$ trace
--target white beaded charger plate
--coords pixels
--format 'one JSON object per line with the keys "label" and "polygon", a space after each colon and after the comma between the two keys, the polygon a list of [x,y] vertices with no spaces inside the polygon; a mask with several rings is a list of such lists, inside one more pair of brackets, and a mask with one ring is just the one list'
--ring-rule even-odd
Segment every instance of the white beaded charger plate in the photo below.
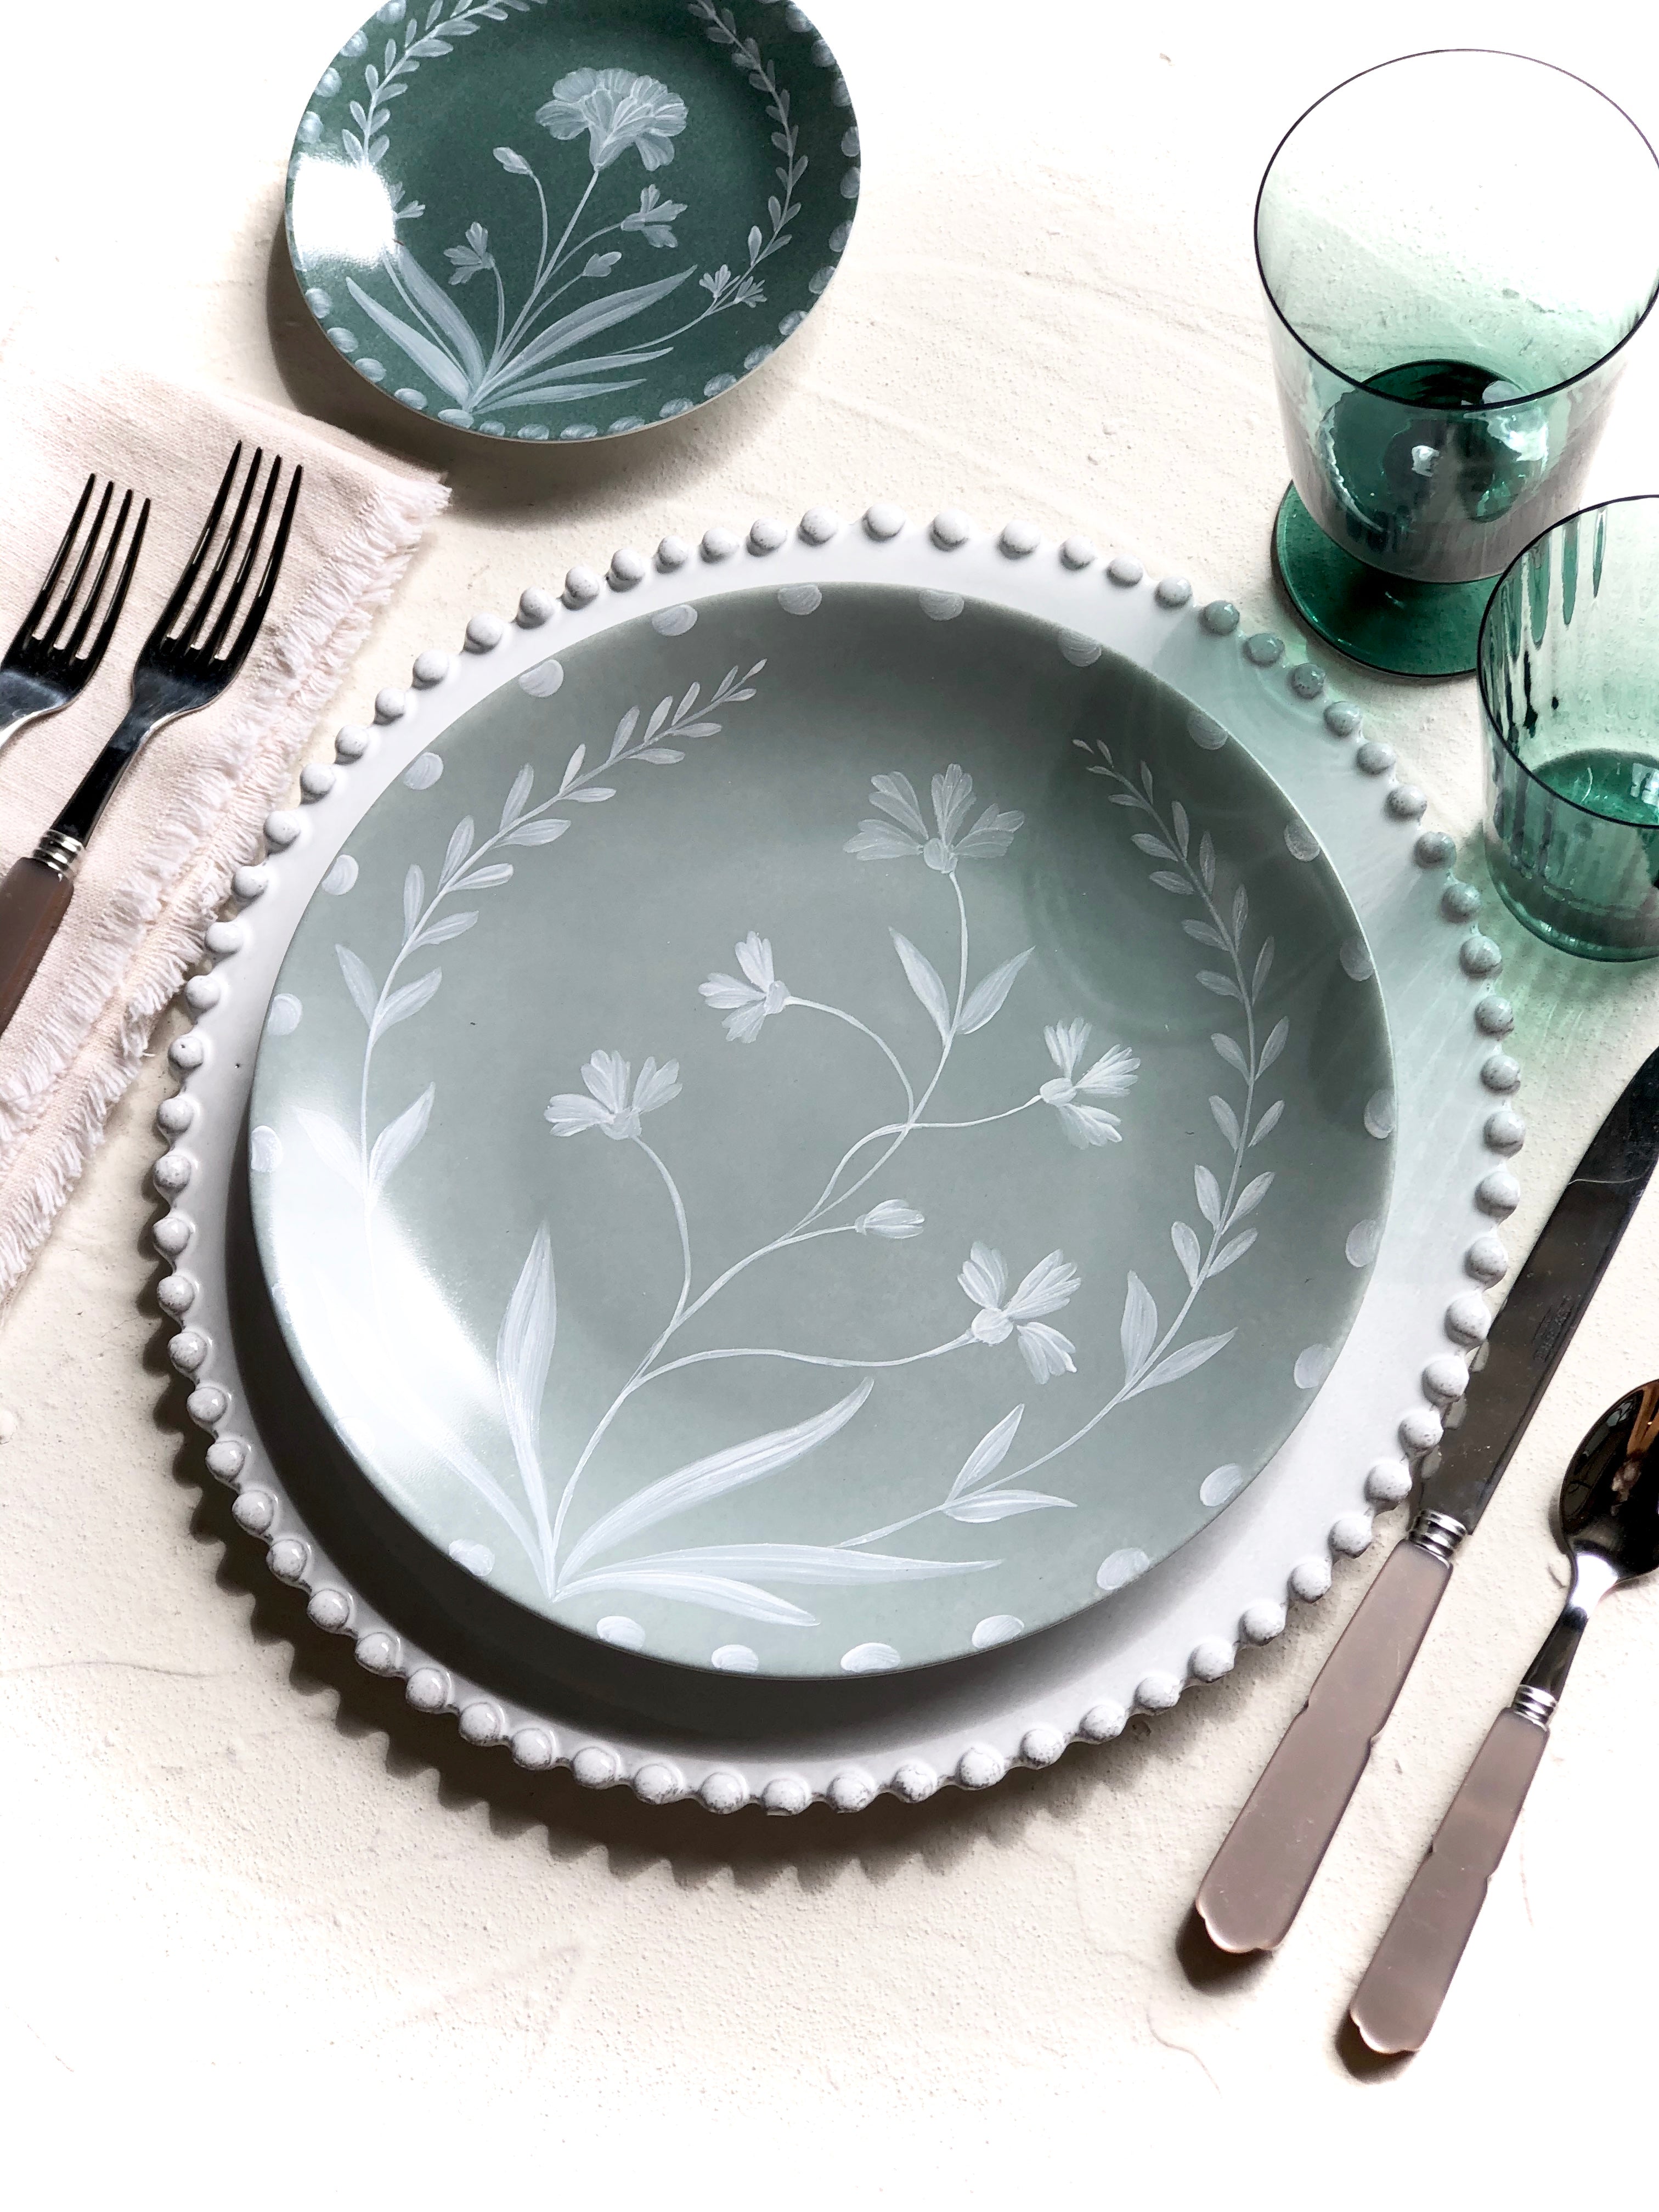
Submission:
{"label": "white beaded charger plate", "polygon": [[[1072,1741],[1115,1735],[1131,1709],[1170,1706],[1188,1682],[1227,1673],[1241,1644],[1279,1633],[1289,1596],[1317,1597],[1329,1583],[1329,1551],[1365,1548],[1374,1509],[1406,1495],[1411,1458],[1433,1450],[1488,1322],[1479,1291],[1508,1267],[1494,1225],[1518,1197],[1502,1158],[1520,1146],[1508,1005],[1490,988],[1498,949],[1472,926],[1479,894],[1447,877],[1450,839],[1419,830],[1423,795],[1393,779],[1394,754],[1276,636],[1243,636],[1237,611],[1171,577],[1152,587],[1127,556],[1104,562],[1079,538],[1055,549],[1020,524],[988,537],[949,510],[924,530],[878,505],[857,526],[811,509],[794,531],[763,520],[744,539],[712,529],[697,550],[665,540],[654,562],[619,551],[605,580],[573,569],[562,595],[526,592],[515,624],[475,616],[461,653],[422,654],[410,690],[381,693],[374,727],[340,732],[337,766],[305,772],[306,805],[268,823],[271,860],[238,878],[243,913],[209,934],[216,967],[185,987],[198,1024],[171,1048],[186,1086],[161,1113],[173,1143],[155,1175],[173,1206],[155,1234],[177,1269],[161,1285],[162,1304],[183,1322],[172,1358],[193,1381],[191,1416],[214,1433],[209,1467],[236,1488],[238,1522],[268,1540],[271,1571],[309,1590],[313,1620],[352,1637],[366,1667],[404,1677],[412,1705],[454,1711],[469,1741],[505,1742],[524,1765],[569,1764],[585,1784],[629,1783],[650,1802],[695,1793],[712,1808],[799,1809],[817,1796],[850,1810],[883,1790],[920,1799],[944,1780],[984,1787],[1016,1763],[1048,1764]],[[398,776],[430,777],[434,741],[501,686],[528,679],[599,632],[649,617],[664,635],[732,591],[775,592],[792,612],[845,584],[913,592],[934,620],[973,600],[1048,623],[1059,655],[1077,668],[1115,653],[1181,696],[1195,759],[1238,743],[1273,776],[1296,811],[1283,830],[1292,855],[1328,857],[1364,932],[1344,948],[1351,975],[1380,989],[1394,1050],[1395,1085],[1367,1102],[1374,1134],[1394,1143],[1395,1193],[1385,1219],[1357,1225],[1352,1266],[1371,1279],[1327,1377],[1309,1370],[1310,1407],[1259,1475],[1191,1539],[1073,1618],[930,1667],[831,1680],[692,1671],[537,1617],[426,1540],[362,1475],[295,1372],[254,1255],[246,1170],[269,1133],[248,1124],[251,1070],[268,1013],[280,1032],[289,1012],[272,988],[301,915],[319,888],[341,878],[362,817]]]}

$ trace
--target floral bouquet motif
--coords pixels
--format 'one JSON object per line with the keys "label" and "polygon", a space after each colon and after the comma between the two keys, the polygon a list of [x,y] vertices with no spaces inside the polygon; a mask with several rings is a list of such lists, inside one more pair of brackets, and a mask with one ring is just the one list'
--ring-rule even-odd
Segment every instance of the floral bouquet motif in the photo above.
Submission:
{"label": "floral bouquet motif", "polygon": [[[498,1416],[517,1475],[511,1488],[432,1411],[377,1286],[365,1313],[334,1312],[376,1425],[437,1458],[465,1482],[525,1557],[546,1601],[635,1593],[787,1628],[817,1626],[811,1592],[995,1572],[999,1558],[942,1559],[891,1540],[930,1522],[984,1528],[1016,1516],[1073,1510],[1076,1500],[1032,1484],[1129,1400],[1176,1383],[1224,1351],[1235,1334],[1185,1334],[1206,1285],[1247,1255],[1273,1173],[1247,1174],[1247,1157],[1279,1126],[1282,1102],[1262,1103],[1261,1083],[1287,1041],[1285,1018],[1262,1034],[1257,1011],[1273,968],[1271,938],[1248,951],[1249,903],[1243,890],[1218,904],[1215,847],[1177,800],[1161,811],[1149,770],[1130,777],[1101,743],[1085,748],[1088,771],[1111,780],[1114,803],[1141,816],[1133,842],[1154,864],[1152,884],[1189,905],[1184,931],[1223,963],[1197,981],[1237,1009],[1239,1027],[1212,1040],[1241,1095],[1208,1101],[1231,1159],[1224,1178],[1200,1162],[1193,1186],[1203,1231],[1177,1219],[1170,1231],[1188,1293],[1167,1324],[1140,1275],[1128,1273],[1119,1337],[1121,1380],[1103,1391],[1086,1382],[1093,1357],[1059,1325],[1082,1279],[1062,1250],[1021,1256],[1023,1272],[983,1239],[948,1263],[967,1309],[949,1334],[875,1358],[803,1342],[720,1342],[687,1350],[687,1333],[738,1279],[804,1247],[829,1268],[847,1237],[879,1248],[925,1237],[925,1214],[891,1181],[906,1149],[1027,1117],[1052,1115],[1054,1140],[1092,1158],[1121,1143],[1140,1062],[1125,1042],[1097,1050],[1082,1018],[1049,1024],[1024,1096],[964,1120],[938,1104],[951,1065],[1014,1000],[1031,946],[975,975],[969,902],[974,871],[1002,861],[1025,824],[1023,814],[983,802],[960,763],[933,775],[926,803],[902,773],[872,778],[869,813],[843,844],[854,865],[916,865],[938,884],[952,951],[945,973],[911,938],[890,929],[892,953],[936,1040],[919,1067],[854,1008],[791,985],[758,929],[735,945],[733,969],[708,973],[696,989],[733,1048],[763,1050],[768,1026],[781,1019],[832,1025],[878,1066],[893,1101],[833,1162],[812,1204],[715,1273],[699,1273],[685,1202],[673,1167],[674,1108],[684,1094],[678,1060],[654,1054],[638,1065],[601,1043],[541,1110],[555,1142],[608,1140],[594,1169],[606,1177],[641,1170],[659,1185],[679,1247],[679,1270],[624,1382],[559,1475],[544,1463],[543,1411],[557,1346],[558,1297],[550,1231],[537,1231],[499,1329],[495,1362]],[[720,734],[716,715],[753,698],[764,663],[622,717],[604,757],[579,744],[551,797],[534,805],[531,768],[514,780],[495,833],[480,844],[470,817],[453,830],[434,888],[416,863],[404,881],[403,947],[380,982],[349,946],[336,947],[342,977],[366,1024],[357,1133],[308,1109],[301,1117],[319,1156],[354,1192],[371,1285],[377,1285],[376,1212],[387,1183],[426,1136],[434,1085],[377,1131],[370,1108],[374,1049],[388,1029],[418,1014],[441,987],[441,969],[403,980],[411,957],[472,929],[480,915],[452,902],[506,883],[514,869],[497,851],[553,843],[569,831],[576,806],[611,801],[622,770],[678,763],[687,743]],[[931,1479],[920,1503],[884,1525],[816,1544],[785,1539],[672,1545],[647,1533],[802,1461],[854,1421],[889,1373],[957,1358],[1006,1360],[1030,1388],[1087,1390],[1086,1410],[1060,1442],[1007,1470],[1027,1407],[1022,1399]],[[583,1483],[629,1406],[669,1376],[725,1362],[763,1362],[844,1376],[849,1386],[783,1427],[745,1437],[647,1482],[597,1514],[584,1514]],[[890,1646],[871,1644],[843,1665],[897,1664]],[[453,1547],[477,1572],[494,1567],[487,1547]],[[1134,1570],[1122,1553],[1102,1568],[1103,1589]],[[635,1625],[617,1614],[601,1629],[627,1641]],[[665,137],[672,114],[649,108]]]}
{"label": "floral bouquet motif", "polygon": [[[654,77],[621,68],[578,68],[562,76],[527,117],[552,141],[544,173],[519,146],[495,145],[493,157],[534,210],[509,203],[499,219],[470,221],[462,240],[442,248],[448,267],[447,286],[404,235],[428,211],[389,187],[386,204],[391,235],[378,260],[383,286],[346,279],[356,305],[450,403],[442,418],[469,428],[483,416],[505,417],[635,389],[645,379],[635,372],[670,355],[689,331],[731,310],[764,305],[763,264],[790,243],[788,226],[802,211],[794,194],[807,170],[789,98],[752,40],[740,39],[729,10],[696,0],[690,9],[716,43],[726,46],[764,100],[779,159],[765,222],[750,224],[741,259],[703,270],[690,293],[695,263],[646,276],[639,264],[678,254],[677,223],[688,209],[657,182],[622,185],[625,173],[655,179],[669,168],[690,119],[686,100]],[[340,143],[357,168],[378,171],[390,149],[394,105],[422,65],[441,59],[483,26],[528,10],[533,0],[433,0],[423,18],[416,6],[377,61],[368,61]],[[506,231],[516,242],[538,235],[533,272],[522,288],[511,283],[491,234]],[[678,295],[666,328],[617,346],[604,337]],[[588,173],[578,190],[572,180],[564,147],[580,148]]]}

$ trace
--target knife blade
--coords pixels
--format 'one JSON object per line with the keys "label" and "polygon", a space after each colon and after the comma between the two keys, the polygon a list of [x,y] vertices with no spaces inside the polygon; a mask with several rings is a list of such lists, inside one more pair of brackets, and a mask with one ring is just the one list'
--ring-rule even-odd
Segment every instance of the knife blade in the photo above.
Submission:
{"label": "knife blade", "polygon": [[1477,1525],[1532,1418],[1659,1160],[1659,1052],[1645,1061],[1613,1107],[1578,1164],[1490,1331],[1465,1417],[1442,1445],[1438,1468],[1423,1486],[1422,1506],[1469,1533]]}
{"label": "knife blade", "polygon": [[1659,1162],[1659,1050],[1632,1078],[1587,1148],[1488,1333],[1461,1422],[1449,1431],[1422,1491],[1421,1509],[1366,1593],[1214,1858],[1198,1894],[1196,1908],[1214,1943],[1230,1953],[1275,1949],[1285,1936],[1328,1850],[1445,1591],[1458,1547],[1481,1519]]}

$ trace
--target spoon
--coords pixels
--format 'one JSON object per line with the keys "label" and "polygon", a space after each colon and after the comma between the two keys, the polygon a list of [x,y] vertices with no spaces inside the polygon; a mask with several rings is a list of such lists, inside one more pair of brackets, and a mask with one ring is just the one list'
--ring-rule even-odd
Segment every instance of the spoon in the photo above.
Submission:
{"label": "spoon", "polygon": [[1590,1614],[1597,1602],[1619,1583],[1659,1569],[1659,1380],[1637,1388],[1612,1407],[1584,1438],[1569,1467],[1560,1496],[1561,1538],[1572,1563],[1572,1582],[1562,1611],[1506,1710],[1494,1722],[1365,1972],[1349,2009],[1352,2021],[1371,2050],[1390,2055],[1419,2050],[1434,2025],[1548,1740],[1548,1727]]}

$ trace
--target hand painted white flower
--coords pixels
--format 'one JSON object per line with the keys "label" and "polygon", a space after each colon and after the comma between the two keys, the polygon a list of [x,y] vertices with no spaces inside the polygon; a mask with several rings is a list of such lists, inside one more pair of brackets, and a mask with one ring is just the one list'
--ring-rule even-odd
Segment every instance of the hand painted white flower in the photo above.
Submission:
{"label": "hand painted white flower", "polygon": [[670,226],[687,211],[686,204],[662,198],[654,185],[648,185],[642,191],[639,209],[622,220],[622,230],[642,232],[648,244],[656,248],[671,248],[678,246],[677,237]]}
{"label": "hand painted white flower", "polygon": [[1074,1345],[1065,1336],[1040,1318],[1063,1308],[1080,1285],[1080,1276],[1059,1249],[1048,1255],[1023,1279],[1012,1297],[1006,1296],[1006,1267],[1001,1254],[976,1242],[957,1279],[967,1296],[981,1309],[971,1325],[971,1334],[979,1342],[994,1346],[1017,1333],[1020,1350],[1035,1380],[1041,1383],[1060,1373],[1075,1371]]}
{"label": "hand painted white flower", "polygon": [[902,1201],[889,1200],[879,1203],[859,1218],[852,1225],[857,1234],[896,1241],[911,1238],[921,1233],[926,1218],[921,1212]]}
{"label": "hand painted white flower", "polygon": [[489,249],[489,235],[483,226],[474,222],[468,228],[465,245],[445,249],[446,257],[455,265],[450,281],[452,287],[465,284],[475,275],[495,266],[495,259]]}
{"label": "hand painted white flower", "polygon": [[684,102],[656,79],[618,69],[580,69],[556,82],[552,98],[536,112],[536,120],[556,139],[568,142],[587,131],[592,169],[600,172],[630,148],[637,148],[645,169],[653,172],[675,158],[672,140],[686,128],[687,111]]}
{"label": "hand painted white flower", "polygon": [[935,827],[932,832],[923,819],[914,787],[902,773],[872,777],[871,804],[890,819],[884,821],[866,818],[843,849],[860,860],[890,860],[921,855],[930,868],[945,874],[954,874],[958,860],[1001,857],[1025,819],[1023,814],[988,806],[970,829],[961,834],[975,800],[973,780],[959,765],[952,763],[944,775],[933,776],[931,789]]}
{"label": "hand painted white flower", "polygon": [[1139,1065],[1137,1056],[1125,1046],[1113,1047],[1081,1075],[1076,1069],[1086,1049],[1091,1026],[1085,1021],[1075,1020],[1045,1029],[1045,1040],[1052,1060],[1061,1073],[1042,1085],[1039,1096],[1056,1110],[1068,1140],[1080,1150],[1121,1140],[1119,1117],[1100,1108],[1076,1103],[1079,1095],[1096,1097],[1124,1096],[1133,1087]]}
{"label": "hand painted white flower", "polygon": [[767,1016],[780,1012],[790,1001],[787,987],[775,979],[771,944],[753,932],[733,949],[744,981],[726,973],[715,973],[699,987],[700,994],[713,1008],[734,1010],[728,1013],[724,1026],[729,1041],[749,1043],[757,1041]]}
{"label": "hand painted white flower", "polygon": [[659,1068],[653,1057],[646,1059],[629,1098],[630,1064],[616,1052],[596,1050],[580,1073],[590,1096],[561,1094],[551,1098],[544,1115],[558,1136],[574,1136],[590,1127],[600,1128],[611,1139],[621,1140],[639,1137],[642,1115],[670,1102],[680,1093],[678,1061],[670,1060]]}

